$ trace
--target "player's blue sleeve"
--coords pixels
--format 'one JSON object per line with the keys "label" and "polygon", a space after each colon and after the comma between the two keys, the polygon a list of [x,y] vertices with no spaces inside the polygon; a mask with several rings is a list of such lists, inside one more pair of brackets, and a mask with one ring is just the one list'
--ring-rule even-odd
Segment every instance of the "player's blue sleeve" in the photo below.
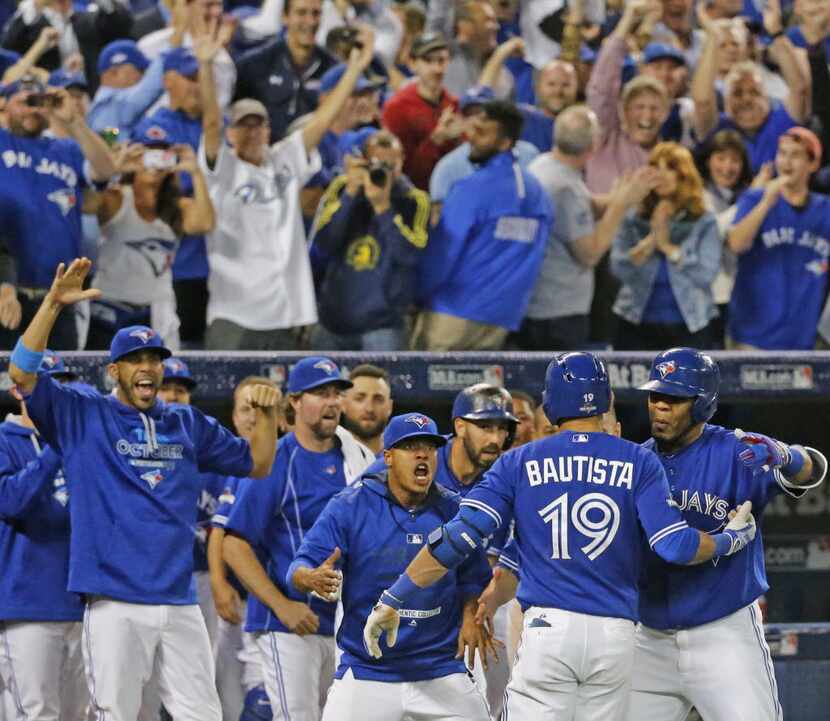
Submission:
{"label": "player's blue sleeve", "polygon": [[225,528],[229,516],[236,499],[236,494],[243,483],[247,482],[251,482],[250,479],[241,479],[231,476],[224,478],[225,481],[222,489],[217,498],[217,504],[210,522],[213,527]]}
{"label": "player's blue sleeve", "polygon": [[84,403],[105,402],[92,396],[83,394],[46,376],[40,376],[31,394],[25,397],[28,412],[42,438],[59,453],[65,448],[74,448],[86,432]]}
{"label": "player's blue sleeve", "polygon": [[514,538],[511,538],[505,546],[499,557],[498,564],[509,570],[518,576],[520,567],[519,565],[518,546]]}
{"label": "player's blue sleeve", "polygon": [[294,573],[300,567],[315,568],[322,564],[334,551],[336,547],[341,549],[341,564],[348,553],[349,529],[354,507],[345,500],[354,496],[349,490],[344,498],[339,494],[330,500],[311,528],[305,535],[286,574],[285,581],[288,588],[293,588],[292,580]]}
{"label": "player's blue sleeve", "polygon": [[468,507],[483,512],[492,518],[496,525],[489,533],[493,534],[499,528],[509,529],[513,511],[513,503],[515,495],[515,478],[516,473],[514,456],[502,456],[484,475],[482,479],[474,487],[460,502],[461,508]]}
{"label": "player's blue sleeve", "polygon": [[644,462],[640,464],[641,474],[635,490],[635,503],[639,519],[647,537],[649,546],[662,558],[668,562],[682,565],[690,562],[697,552],[700,540],[698,531],[689,527],[683,518],[676,503],[672,497],[665,471],[653,452],[643,450]]}
{"label": "player's blue sleeve", "polygon": [[17,467],[7,450],[0,445],[0,518],[7,520],[15,520],[24,516],[41,493],[50,487],[62,463],[61,456],[49,446],[45,446],[39,454],[22,468]]}
{"label": "player's blue sleeve", "polygon": [[194,437],[199,471],[244,477],[249,476],[253,467],[253,459],[248,441],[235,436],[214,418],[207,416],[192,406],[188,408],[192,413],[194,424]]}
{"label": "player's blue sleeve", "polygon": [[250,479],[238,486],[235,500],[225,525],[226,531],[245,538],[252,546],[260,544],[265,539],[265,533],[272,519],[282,509],[286,487],[285,479],[287,470],[278,458],[270,476],[264,479]]}

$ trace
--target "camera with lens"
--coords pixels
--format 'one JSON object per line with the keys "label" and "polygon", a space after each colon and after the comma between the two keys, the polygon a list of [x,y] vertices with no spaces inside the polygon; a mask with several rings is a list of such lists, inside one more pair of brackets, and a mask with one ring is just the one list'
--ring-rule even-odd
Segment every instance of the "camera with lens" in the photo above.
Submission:
{"label": "camera with lens", "polygon": [[368,173],[370,181],[372,184],[378,187],[383,187],[387,184],[390,172],[393,168],[387,163],[377,159],[368,159]]}
{"label": "camera with lens", "polygon": [[43,92],[35,92],[28,95],[25,100],[25,104],[30,107],[58,107],[61,102],[61,97],[53,93]]}

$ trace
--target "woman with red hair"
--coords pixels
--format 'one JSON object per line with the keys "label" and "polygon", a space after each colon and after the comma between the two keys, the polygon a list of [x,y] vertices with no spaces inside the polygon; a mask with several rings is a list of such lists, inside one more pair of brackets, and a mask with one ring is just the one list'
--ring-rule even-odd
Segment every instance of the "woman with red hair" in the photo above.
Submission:
{"label": "woman with red hair", "polygon": [[659,350],[669,346],[690,346],[706,350],[712,345],[710,323],[718,314],[710,287],[720,267],[722,244],[715,217],[705,210],[703,182],[689,151],[678,143],[664,142],[655,146],[650,155],[649,164],[660,172],[660,182],[639,207],[625,218],[614,240],[611,256],[611,269],[622,284],[613,308],[619,322],[614,347],[620,350]]}

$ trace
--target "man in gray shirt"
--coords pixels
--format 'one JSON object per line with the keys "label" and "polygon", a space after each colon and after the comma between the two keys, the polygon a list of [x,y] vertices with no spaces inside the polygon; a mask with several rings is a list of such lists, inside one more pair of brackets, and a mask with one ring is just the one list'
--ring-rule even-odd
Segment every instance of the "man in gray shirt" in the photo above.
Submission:
{"label": "man in gray shirt", "polygon": [[[575,350],[585,347],[589,337],[589,315],[594,289],[594,268],[609,249],[617,229],[627,210],[642,201],[656,182],[656,169],[645,167],[619,179],[610,193],[602,198],[592,197],[583,180],[584,168],[600,137],[600,125],[594,112],[584,105],[575,105],[564,110],[557,118],[554,149],[534,159],[528,169],[539,181],[554,202],[555,216],[541,271],[517,340],[524,350]],[[595,221],[594,210],[605,208],[600,221]]]}

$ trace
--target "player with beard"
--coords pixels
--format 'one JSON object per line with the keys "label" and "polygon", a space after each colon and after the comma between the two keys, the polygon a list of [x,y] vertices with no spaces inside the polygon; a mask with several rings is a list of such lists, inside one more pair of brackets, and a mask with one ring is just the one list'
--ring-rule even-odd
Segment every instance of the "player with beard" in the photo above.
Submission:
{"label": "player with beard", "polygon": [[279,440],[278,458],[269,477],[260,483],[241,484],[225,525],[223,558],[249,592],[245,630],[257,634],[266,687],[275,720],[317,721],[335,672],[334,605],[299,592],[285,582],[286,573],[305,534],[309,531],[331,498],[346,487],[348,480],[368,465],[361,454],[354,460],[338,431],[344,392],[354,384],[341,377],[339,367],[327,357],[313,356],[301,359],[290,371],[286,388],[294,416],[294,430]]}
{"label": "player with beard", "polygon": [[[4,87],[2,92],[8,99],[5,107],[8,129],[0,127],[0,152],[3,158],[3,180],[0,184],[0,221],[11,258],[16,266],[15,283],[0,283],[0,331],[0,348],[12,348],[20,329],[29,324],[52,283],[55,267],[62,262],[67,264],[81,253],[81,190],[91,182],[108,180],[115,171],[107,146],[87,125],[82,115],[77,113],[65,89],[46,88],[32,75]],[[74,313],[66,312],[57,319],[51,338],[52,347],[57,350],[76,350],[77,346]],[[59,138],[42,136],[50,122],[69,137]]]}
{"label": "player with beard", "polygon": [[343,412],[340,423],[371,450],[376,456],[383,451],[383,432],[392,414],[393,406],[391,395],[391,387],[387,371],[371,364],[361,364],[354,368],[348,376],[354,386],[346,391],[343,402]]}

